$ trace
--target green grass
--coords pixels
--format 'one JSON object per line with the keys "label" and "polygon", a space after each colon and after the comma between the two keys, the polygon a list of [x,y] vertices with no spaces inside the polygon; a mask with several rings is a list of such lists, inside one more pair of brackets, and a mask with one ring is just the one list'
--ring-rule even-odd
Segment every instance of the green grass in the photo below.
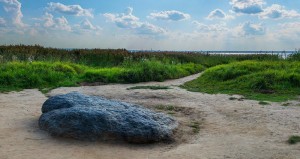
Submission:
{"label": "green grass", "polygon": [[115,83],[131,83],[151,81],[164,81],[162,80],[177,78],[200,72],[204,69],[201,65],[189,63],[183,64],[170,64],[155,60],[148,60],[146,61],[140,62],[112,67],[92,67],[78,64],[63,62],[9,62],[0,64],[0,91],[3,92],[17,90],[36,88],[40,89],[42,92],[46,92],[54,88],[65,86],[76,86],[82,82],[92,82]]}
{"label": "green grass", "polygon": [[239,98],[233,97],[229,97],[229,100],[237,100]]}
{"label": "green grass", "polygon": [[[212,55],[196,53],[176,52],[167,51],[163,52],[142,52],[132,53],[124,49],[76,49],[68,50],[64,49],[46,48],[36,45],[32,46],[20,45],[1,45],[0,50],[0,91],[5,91],[20,90],[28,88],[37,88],[43,92],[46,92],[54,88],[64,86],[76,86],[82,82],[122,83],[134,83],[152,81],[163,81],[167,79],[173,79],[182,77],[197,73],[214,66],[221,67],[225,64],[230,64],[234,62],[247,60],[266,61],[285,61],[274,55]],[[260,98],[262,99],[269,98],[269,94],[257,94],[244,89],[238,94],[247,94],[253,98]],[[282,94],[276,98],[280,101],[289,98],[297,89],[293,89],[289,92],[283,92],[288,94],[284,98]],[[241,72],[231,72],[227,70],[223,73],[224,79],[233,75],[238,77]],[[294,57],[290,57],[288,61],[297,61],[298,55],[295,54]],[[225,93],[235,93],[238,91],[229,89],[227,92],[223,90],[219,91]],[[199,91],[198,87],[191,86],[189,90]],[[203,92],[214,92],[209,90],[207,86]],[[290,80],[297,80],[299,76],[294,76]],[[217,79],[223,77],[217,77],[214,82],[218,82]],[[261,85],[258,82],[257,86]]]}
{"label": "green grass", "polygon": [[300,142],[300,136],[294,136],[296,135],[292,136],[288,139],[288,143],[291,144],[298,144],[296,143]]}
{"label": "green grass", "polygon": [[[3,63],[15,61],[27,61],[62,62],[74,63],[94,67],[113,67],[122,65],[125,63],[131,63],[138,62],[149,59],[154,59],[166,63],[179,64],[191,63],[200,64],[205,67],[209,67],[218,65],[222,64],[226,64],[237,61],[252,60],[264,61],[265,60],[280,60],[279,56],[275,55],[268,55],[264,54],[256,55],[213,55],[189,52],[175,52],[169,51],[161,52],[150,52],[144,51],[132,53],[124,49],[75,49],[69,50],[63,49],[47,48],[37,45],[32,46],[22,45],[0,45],[0,63]],[[292,59],[298,59],[296,58],[289,58]],[[297,57],[296,55],[293,56]]]}
{"label": "green grass", "polygon": [[283,103],[282,106],[290,106],[291,103]]}
{"label": "green grass", "polygon": [[12,63],[0,64],[0,91],[5,91],[18,90],[30,88],[37,88],[41,89],[46,88],[53,88],[61,86],[74,86],[79,79],[79,75],[85,67],[73,64],[53,63],[35,62],[31,63],[17,62],[10,62]]}
{"label": "green grass", "polygon": [[134,83],[152,81],[163,81],[167,79],[173,79],[182,77],[190,75],[204,70],[204,67],[202,65],[190,63],[182,64],[174,64],[164,63],[160,61],[154,60],[146,60],[148,61],[137,62],[133,62],[129,64],[125,64],[121,66],[110,68],[101,68],[89,69],[83,74],[83,79],[89,82],[97,81],[109,83]]}
{"label": "green grass", "polygon": [[261,101],[257,104],[264,105],[270,105],[270,103],[263,101]]}
{"label": "green grass", "polygon": [[155,106],[156,109],[166,111],[174,111],[175,110],[175,106],[171,105],[159,105]]}
{"label": "green grass", "polygon": [[289,61],[245,61],[241,62],[236,62],[228,64],[223,65],[219,65],[208,69],[204,72],[202,76],[195,80],[185,83],[182,87],[187,89],[191,91],[202,92],[213,94],[219,93],[230,94],[239,94],[244,96],[249,99],[253,99],[261,101],[271,101],[278,102],[285,101],[291,99],[295,99],[300,93],[300,62],[296,61],[293,62]]}
{"label": "green grass", "polygon": [[194,133],[199,133],[200,129],[200,125],[199,122],[195,121],[194,121],[190,123],[189,126],[190,127],[192,128]]}
{"label": "green grass", "polygon": [[128,88],[127,89],[127,90],[138,89],[146,89],[157,90],[166,89],[170,89],[170,87],[166,86],[160,86],[156,85],[158,86],[136,86]]}

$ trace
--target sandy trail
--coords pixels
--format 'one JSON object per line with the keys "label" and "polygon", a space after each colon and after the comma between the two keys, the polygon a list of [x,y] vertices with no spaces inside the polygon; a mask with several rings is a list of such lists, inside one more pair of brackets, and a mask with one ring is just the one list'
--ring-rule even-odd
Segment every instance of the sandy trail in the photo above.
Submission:
{"label": "sandy trail", "polygon": [[[190,76],[180,79],[161,82],[151,82],[135,84],[117,84],[97,86],[87,86],[67,88],[59,88],[51,91],[47,96],[66,93],[73,91],[78,91],[86,94],[103,96],[109,98],[129,102],[141,104],[146,106],[152,108],[158,105],[171,105],[193,111],[186,113],[173,115],[181,122],[188,123],[191,116],[201,119],[201,125],[200,132],[192,135],[186,135],[185,140],[181,140],[175,143],[169,144],[160,143],[147,145],[134,145],[121,142],[112,141],[86,142],[52,137],[45,132],[38,129],[37,121],[41,113],[40,111],[42,103],[48,98],[35,89],[0,94],[0,159],[39,159],[43,158],[48,159],[146,159],[168,158],[181,159],[222,159],[226,158],[239,159],[300,159],[300,144],[292,145],[287,144],[286,141],[290,135],[300,135],[300,107],[298,105],[300,101],[290,101],[290,106],[285,107],[278,103],[272,103],[266,106],[259,105],[257,101],[247,100],[229,100],[230,95],[212,95],[185,91],[177,86],[187,81],[197,78],[200,74]],[[171,86],[172,89],[162,90],[127,90],[127,88],[139,85],[158,85]]]}

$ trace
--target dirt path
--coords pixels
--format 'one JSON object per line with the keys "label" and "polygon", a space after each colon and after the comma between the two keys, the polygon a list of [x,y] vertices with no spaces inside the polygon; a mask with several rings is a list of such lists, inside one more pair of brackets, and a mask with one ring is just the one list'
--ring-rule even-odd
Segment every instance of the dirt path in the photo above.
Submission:
{"label": "dirt path", "polygon": [[[40,110],[42,104],[47,98],[36,89],[26,90],[19,92],[13,92],[6,94],[0,94],[0,159],[39,159],[43,158],[48,159],[119,159],[154,159],[158,158],[191,159],[195,158],[204,159],[222,159],[226,158],[239,159],[300,159],[300,144],[292,145],[288,145],[286,141],[290,135],[300,135],[300,112],[299,101],[291,101],[289,106],[285,107],[278,103],[272,103],[266,106],[259,105],[257,101],[247,100],[229,100],[229,95],[213,95],[191,92],[182,89],[177,86],[187,81],[197,78],[200,74],[190,76],[180,79],[161,82],[154,82],[134,84],[119,84],[96,86],[87,86],[71,88],[57,88],[46,95],[49,96],[76,91],[91,95],[97,95],[118,100],[141,104],[154,109],[158,105],[172,105],[180,111],[171,112],[182,124],[182,134],[180,137],[184,139],[172,144],[165,144],[161,143],[148,145],[135,145],[119,142],[86,142],[69,139],[64,139],[51,137],[45,132],[38,129],[37,125],[37,121],[41,113]],[[161,90],[128,90],[126,89],[138,85],[160,85],[169,86],[173,89]],[[200,129],[199,133],[190,133],[188,126],[192,120],[198,120],[200,123]]]}

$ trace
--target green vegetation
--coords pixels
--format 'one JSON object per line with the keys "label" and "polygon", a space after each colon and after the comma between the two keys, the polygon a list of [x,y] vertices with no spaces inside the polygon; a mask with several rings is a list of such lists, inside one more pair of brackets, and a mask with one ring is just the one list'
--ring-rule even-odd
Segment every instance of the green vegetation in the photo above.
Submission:
{"label": "green vegetation", "polygon": [[176,64],[181,63],[179,64],[189,63],[200,64],[205,67],[209,67],[218,65],[222,64],[226,64],[237,61],[252,60],[278,60],[280,56],[274,55],[268,55],[264,54],[258,55],[212,55],[196,53],[188,52],[174,52],[170,51],[160,52],[145,52],[147,51],[132,53],[124,49],[115,49],[117,50],[109,49],[73,49],[71,50],[63,49],[45,48],[38,45],[33,46],[19,45],[9,45],[7,46],[0,46],[0,63],[3,63],[15,61],[30,61],[63,62],[74,63],[94,67],[111,67],[123,65],[125,63],[140,62],[148,59],[152,59],[160,61],[164,63]]}
{"label": "green vegetation", "polygon": [[[190,90],[211,93],[243,94],[251,99],[281,101],[295,97],[299,91],[299,81],[298,60],[300,56],[296,54],[284,60],[275,55],[212,55],[187,52],[182,53],[178,52],[138,52],[132,53],[124,49],[118,49],[114,50],[110,49],[63,49],[45,48],[37,45],[33,46],[17,45],[0,46],[0,92],[6,91],[19,90],[30,88],[38,88],[44,93],[54,88],[64,86],[76,86],[82,83],[133,83],[151,81],[163,81],[167,79],[174,79],[197,73],[209,68],[202,77],[194,81],[185,84],[184,87]],[[161,87],[151,86],[146,89],[166,89]]]}
{"label": "green vegetation", "polygon": [[229,97],[229,100],[237,100],[239,98],[233,97]]}
{"label": "green vegetation", "polygon": [[95,68],[77,64],[57,62],[52,63],[48,62],[11,62],[0,64],[0,91],[7,91],[34,88],[38,88],[41,90],[50,90],[48,89],[64,86],[75,86],[81,82],[94,82],[96,81],[108,83],[129,83],[134,82],[157,81],[161,81],[167,79],[177,78],[189,75],[190,74],[202,71],[203,69],[202,65],[192,64],[168,64],[153,60],[148,61],[139,63],[140,64],[133,63],[134,66],[124,66],[105,68]]}
{"label": "green vegetation", "polygon": [[270,103],[264,101],[260,101],[259,104],[262,105],[270,105]]}
{"label": "green vegetation", "polygon": [[194,121],[190,123],[189,126],[190,127],[192,128],[194,133],[199,133],[200,129],[200,125],[199,122],[195,121]]}
{"label": "green vegetation", "polygon": [[134,86],[136,87],[132,87],[128,88],[128,90],[137,89],[148,89],[155,90],[166,89],[170,89],[170,87],[166,86]]}
{"label": "green vegetation", "polygon": [[155,109],[166,111],[174,111],[176,107],[172,105],[158,105],[154,107],[157,108]]}
{"label": "green vegetation", "polygon": [[66,64],[55,62],[57,63],[34,62],[30,63],[20,62],[8,62],[10,63],[0,64],[0,91],[4,91],[19,90],[29,88],[37,88],[41,89],[46,88],[53,88],[61,86],[70,86],[75,85],[78,80],[79,80],[78,75],[82,73],[85,68],[83,66],[72,64]]}
{"label": "green vegetation", "polygon": [[287,60],[292,61],[300,61],[300,50],[297,51],[297,52],[289,56],[288,56]]}
{"label": "green vegetation", "polygon": [[296,135],[292,136],[288,139],[288,143],[291,144],[298,144],[296,143],[300,142],[300,136],[294,136]]}
{"label": "green vegetation", "polygon": [[277,101],[275,102],[290,100],[288,99],[293,99],[299,94],[300,90],[300,62],[296,61],[287,61],[282,60],[278,61],[248,61],[229,63],[231,64],[220,65],[207,69],[200,78],[186,83],[182,87],[187,89],[191,91],[196,91],[210,93],[240,94],[250,99],[272,101]]}
{"label": "green vegetation", "polygon": [[245,99],[247,98],[242,97],[238,98],[234,97],[229,97],[229,100],[234,100],[243,101]]}
{"label": "green vegetation", "polygon": [[283,103],[282,106],[290,106],[291,103]]}
{"label": "green vegetation", "polygon": [[183,64],[174,64],[164,63],[160,61],[156,60],[148,60],[140,62],[133,62],[129,64],[119,66],[110,68],[99,68],[89,69],[84,73],[83,79],[88,82],[99,81],[107,83],[133,83],[151,81],[163,81],[167,79],[171,79],[183,77],[192,74],[203,71],[204,67],[198,64],[189,63]]}

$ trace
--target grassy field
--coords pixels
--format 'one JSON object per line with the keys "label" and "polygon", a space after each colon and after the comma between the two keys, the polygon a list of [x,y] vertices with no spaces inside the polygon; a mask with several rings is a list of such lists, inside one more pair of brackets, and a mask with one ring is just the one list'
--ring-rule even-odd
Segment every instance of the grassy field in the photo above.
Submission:
{"label": "grassy field", "polygon": [[151,60],[138,63],[132,63],[132,65],[119,66],[114,67],[96,68],[78,64],[61,62],[11,62],[0,64],[0,91],[7,91],[34,88],[39,88],[41,91],[63,86],[76,86],[83,82],[92,82],[115,83],[129,83],[151,81],[162,81],[166,79],[170,79],[182,77],[202,71],[204,69],[202,65],[190,63],[184,64],[169,64],[154,60]]}
{"label": "grassy field", "polygon": [[151,59],[157,60],[166,63],[170,63],[174,64],[179,63],[181,64],[186,63],[191,63],[200,64],[206,67],[217,66],[215,65],[225,64],[237,61],[252,60],[257,60],[261,61],[266,60],[277,60],[280,58],[276,55],[264,55],[266,54],[258,55],[210,55],[188,52],[180,53],[182,52],[173,52],[169,51],[163,52],[141,52],[131,53],[124,49],[118,49],[114,50],[110,49],[76,49],[68,50],[64,49],[46,48],[36,45],[37,46],[16,45],[8,46],[0,46],[0,63],[3,63],[15,61],[33,61],[56,62],[63,62],[74,63],[94,67],[110,67],[124,65],[124,63],[130,64],[134,62],[140,62],[144,60]]}
{"label": "grassy field", "polygon": [[295,98],[299,91],[299,62],[300,57],[298,53],[285,60],[276,55],[211,55],[194,53],[166,52],[138,52],[132,53],[124,49],[74,49],[70,50],[64,49],[46,48],[39,46],[11,45],[13,46],[0,46],[0,91],[5,91],[20,90],[30,88],[38,88],[44,91],[63,86],[77,86],[83,83],[92,83],[96,82],[105,83],[133,83],[151,81],[161,81],[183,77],[206,70],[202,77],[190,82],[186,83],[183,87],[189,90],[210,93],[242,94],[251,99],[271,101],[282,101]]}
{"label": "grassy field", "polygon": [[245,96],[246,98],[258,100],[274,101],[278,102],[281,101],[285,101],[289,99],[295,99],[300,93],[300,62],[294,61],[280,60],[282,61],[250,61],[236,62],[228,64],[220,65],[207,69],[200,78],[189,82],[183,85],[182,87],[192,91],[202,92],[214,94],[218,93],[233,94],[240,94]]}

